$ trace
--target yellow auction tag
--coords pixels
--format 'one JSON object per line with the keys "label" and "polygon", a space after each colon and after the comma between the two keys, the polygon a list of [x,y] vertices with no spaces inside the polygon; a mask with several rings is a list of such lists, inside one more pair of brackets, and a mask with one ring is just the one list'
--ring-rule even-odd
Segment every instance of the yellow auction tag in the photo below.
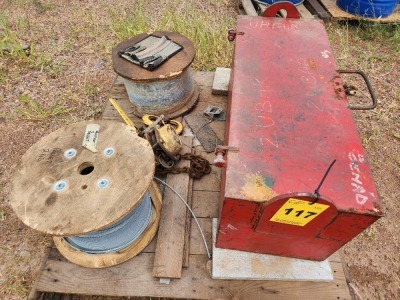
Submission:
{"label": "yellow auction tag", "polygon": [[317,203],[310,205],[311,202],[297,199],[293,198],[289,198],[286,202],[274,215],[270,220],[270,221],[288,224],[298,226],[304,226],[319,215],[329,207],[329,205],[321,204]]}

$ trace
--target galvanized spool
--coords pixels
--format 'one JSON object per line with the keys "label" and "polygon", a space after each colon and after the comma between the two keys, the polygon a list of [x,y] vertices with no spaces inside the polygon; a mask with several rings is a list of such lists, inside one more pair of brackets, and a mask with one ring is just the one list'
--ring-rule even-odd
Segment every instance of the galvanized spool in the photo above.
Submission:
{"label": "galvanized spool", "polygon": [[115,72],[122,77],[125,85],[128,96],[133,106],[135,115],[141,116],[145,114],[164,115],[168,118],[172,118],[183,114],[187,111],[191,109],[198,99],[199,95],[199,90],[195,81],[193,80],[190,66],[195,56],[195,50],[192,42],[182,35],[177,33],[160,31],[151,33],[156,36],[167,36],[173,41],[181,45],[183,49],[172,57],[166,62],[153,71],[149,71],[122,58],[118,54],[118,52],[140,41],[148,36],[148,34],[140,34],[119,44],[113,49],[112,58]]}
{"label": "galvanized spool", "polygon": [[[92,124],[82,122],[64,127],[44,137],[30,148],[23,156],[20,163],[15,171],[12,183],[12,206],[18,217],[27,225],[44,233],[52,235],[58,249],[67,259],[81,266],[99,268],[119,264],[139,253],[153,238],[158,227],[161,204],[161,196],[156,184],[152,181],[154,173],[154,154],[147,141],[138,137],[134,128],[118,122],[106,121],[95,121],[99,127],[97,131],[91,128]],[[93,138],[94,152],[82,146],[84,140],[88,135]],[[88,246],[79,239],[83,236],[89,238],[94,236],[98,239],[94,245],[89,242]],[[140,216],[140,222],[136,222],[131,216],[136,214]],[[123,232],[133,231],[126,236],[117,236]],[[136,230],[127,230],[127,226],[132,227]]]}

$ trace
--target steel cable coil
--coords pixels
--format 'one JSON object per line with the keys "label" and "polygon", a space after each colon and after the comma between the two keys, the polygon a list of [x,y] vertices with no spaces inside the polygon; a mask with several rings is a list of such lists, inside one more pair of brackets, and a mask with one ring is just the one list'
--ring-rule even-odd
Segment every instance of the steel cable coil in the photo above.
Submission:
{"label": "steel cable coil", "polygon": [[119,251],[127,247],[137,240],[147,228],[152,218],[152,201],[149,193],[146,193],[135,209],[134,209],[122,219],[108,227],[104,229],[84,235],[80,236],[65,237],[64,239],[66,243],[76,250],[92,254],[101,254]]}

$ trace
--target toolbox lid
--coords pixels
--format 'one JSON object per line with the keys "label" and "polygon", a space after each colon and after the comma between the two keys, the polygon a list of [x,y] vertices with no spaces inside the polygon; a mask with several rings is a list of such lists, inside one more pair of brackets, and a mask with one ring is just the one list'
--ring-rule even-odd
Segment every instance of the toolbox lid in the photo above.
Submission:
{"label": "toolbox lid", "polygon": [[225,144],[239,148],[239,152],[228,152],[223,197],[253,201],[268,201],[276,196],[298,192],[314,193],[331,163],[336,161],[318,192],[325,198],[330,200],[339,210],[365,214],[382,215],[382,209],[367,160],[346,98],[330,44],[323,23],[315,20],[304,20],[239,16],[236,29],[240,34],[236,34],[233,68],[231,75],[228,121]]}

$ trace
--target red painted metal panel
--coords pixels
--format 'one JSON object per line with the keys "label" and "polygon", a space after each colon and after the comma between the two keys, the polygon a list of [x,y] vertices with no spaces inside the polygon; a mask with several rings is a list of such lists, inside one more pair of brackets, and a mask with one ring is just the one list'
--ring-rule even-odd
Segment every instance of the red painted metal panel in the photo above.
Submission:
{"label": "red painted metal panel", "polygon": [[[239,152],[227,152],[227,166],[223,174],[220,210],[220,228],[217,238],[217,246],[221,247],[313,259],[324,259],[382,215],[381,205],[351,113],[347,106],[347,100],[323,23],[319,21],[238,16],[237,31],[245,34],[236,36],[234,58],[230,84],[226,144],[239,148]],[[330,206],[307,224],[300,226],[269,221],[289,198],[314,201],[314,192],[329,166],[336,159],[335,163],[319,191],[321,198],[317,203]],[[348,221],[361,222],[347,233],[344,227],[350,225]],[[303,244],[307,239],[307,246],[293,248],[293,243]],[[227,205],[235,199],[240,200],[238,204],[231,206]],[[239,230],[226,230],[230,226]],[[335,232],[335,228],[340,228],[340,234]],[[346,218],[338,217],[345,212]],[[366,219],[358,215],[366,215]]]}

